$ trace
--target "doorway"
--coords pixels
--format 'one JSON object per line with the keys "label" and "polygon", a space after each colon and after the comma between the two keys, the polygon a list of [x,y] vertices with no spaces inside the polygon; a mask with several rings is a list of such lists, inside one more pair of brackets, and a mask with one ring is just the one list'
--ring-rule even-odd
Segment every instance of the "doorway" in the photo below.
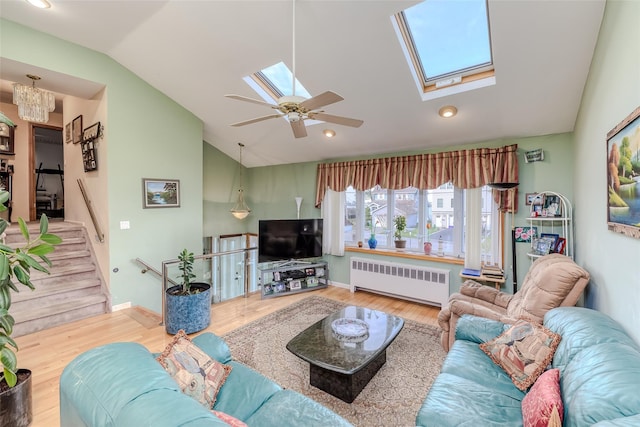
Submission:
{"label": "doorway", "polygon": [[34,220],[39,219],[42,214],[46,214],[48,218],[64,218],[64,157],[62,128],[43,125],[33,125],[34,157],[35,210],[35,216]]}

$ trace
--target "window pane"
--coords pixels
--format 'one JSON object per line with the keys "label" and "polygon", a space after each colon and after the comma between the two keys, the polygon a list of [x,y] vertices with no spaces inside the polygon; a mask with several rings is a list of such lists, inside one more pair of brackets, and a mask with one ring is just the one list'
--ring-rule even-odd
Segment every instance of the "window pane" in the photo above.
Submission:
{"label": "window pane", "polygon": [[[401,215],[405,217],[406,221],[406,229],[401,233],[402,239],[407,240],[406,249],[411,250],[420,250],[422,247],[422,241],[418,227],[418,210],[419,190],[409,186],[408,188],[394,191],[394,218]],[[395,231],[393,222],[390,227]]]}
{"label": "window pane", "polygon": [[449,74],[457,73],[467,69],[492,64],[489,30],[489,24],[486,0],[446,1],[427,0],[404,10],[404,15],[423,70],[426,81]]}
{"label": "window pane", "polygon": [[344,235],[345,245],[355,245],[357,238],[357,214],[356,191],[350,186],[345,192],[345,220]]}
{"label": "window pane", "polygon": [[377,186],[369,190],[364,192],[365,223],[367,231],[366,235],[370,236],[373,234],[378,242],[378,247],[387,247],[387,241],[388,220],[387,215],[387,190],[381,188]]}

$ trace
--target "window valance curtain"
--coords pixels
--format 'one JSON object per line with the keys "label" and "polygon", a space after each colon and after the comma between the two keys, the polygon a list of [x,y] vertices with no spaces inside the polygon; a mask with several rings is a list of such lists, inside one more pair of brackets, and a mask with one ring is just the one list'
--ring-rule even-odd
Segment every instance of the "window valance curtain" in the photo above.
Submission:
{"label": "window valance curtain", "polygon": [[[496,148],[483,148],[445,152],[342,162],[318,164],[317,173],[316,207],[319,207],[328,188],[334,191],[344,191],[350,186],[363,192],[377,185],[386,189],[400,189],[411,187],[422,189],[434,189],[450,181],[457,188],[476,188],[492,183],[518,182],[518,167],[517,144]],[[494,198],[502,211],[517,211],[517,187],[511,191],[493,191]]]}

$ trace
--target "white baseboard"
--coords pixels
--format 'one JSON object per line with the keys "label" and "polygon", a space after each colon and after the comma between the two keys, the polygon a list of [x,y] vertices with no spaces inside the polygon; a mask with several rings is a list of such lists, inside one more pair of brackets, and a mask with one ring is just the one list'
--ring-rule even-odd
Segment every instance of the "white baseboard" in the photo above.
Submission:
{"label": "white baseboard", "polygon": [[132,303],[130,302],[131,301],[127,302],[119,304],[112,306],[112,312],[113,312],[125,309],[130,308],[132,307]]}
{"label": "white baseboard", "polygon": [[350,289],[350,286],[351,285],[338,282],[331,280],[330,282],[330,286],[333,286],[346,289]]}

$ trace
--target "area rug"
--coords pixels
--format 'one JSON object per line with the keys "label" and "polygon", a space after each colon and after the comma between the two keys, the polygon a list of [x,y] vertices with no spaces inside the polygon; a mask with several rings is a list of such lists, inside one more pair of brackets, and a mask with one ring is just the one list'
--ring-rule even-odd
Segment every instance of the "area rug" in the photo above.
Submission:
{"label": "area rug", "polygon": [[314,387],[309,384],[309,364],[290,353],[285,346],[289,340],[315,322],[348,305],[319,296],[311,296],[228,333],[224,337],[230,348],[233,358],[251,367],[284,387],[299,392],[328,407],[358,427],[391,426],[415,426],[415,418],[432,383],[440,370],[445,354],[439,343],[439,331],[436,327],[407,320],[402,331],[387,349],[387,360],[385,364],[353,402],[349,404]]}

